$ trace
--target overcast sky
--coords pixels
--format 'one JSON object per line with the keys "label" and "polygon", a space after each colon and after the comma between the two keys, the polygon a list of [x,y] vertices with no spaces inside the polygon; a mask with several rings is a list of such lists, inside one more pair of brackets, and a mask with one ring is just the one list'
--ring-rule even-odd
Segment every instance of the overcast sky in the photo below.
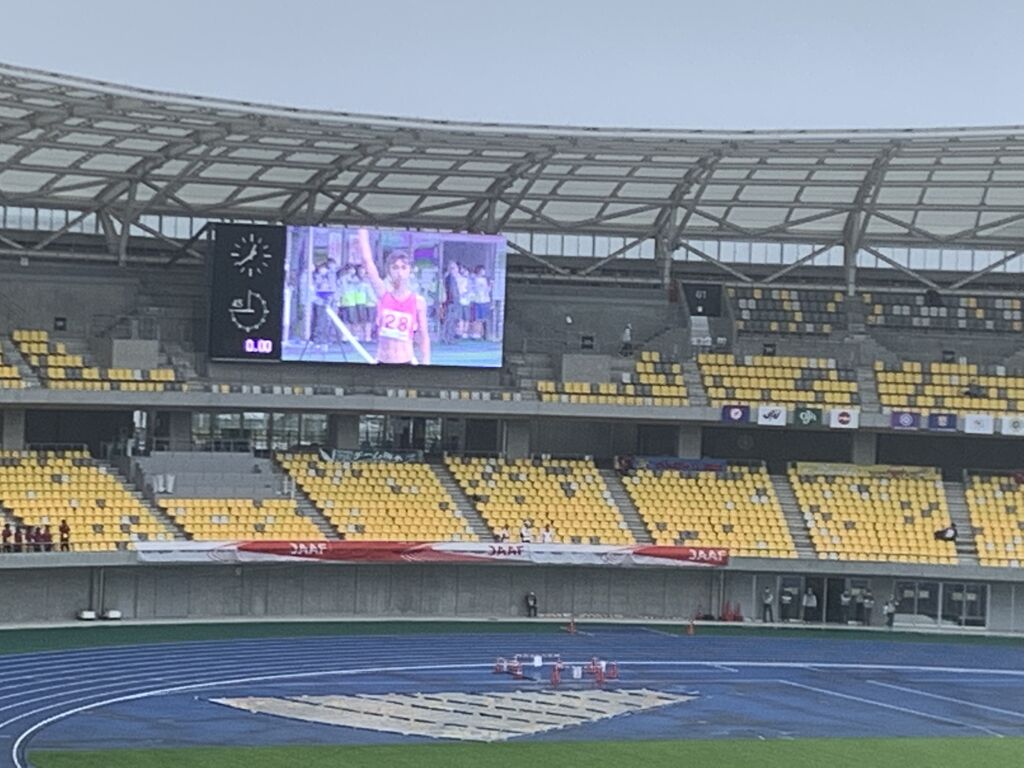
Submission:
{"label": "overcast sky", "polygon": [[0,62],[149,88],[336,111],[461,120],[568,125],[752,129],[1023,125],[1024,3],[1012,1],[834,0],[619,0],[410,1],[406,0],[317,1],[117,0],[8,2],[3,3]]}

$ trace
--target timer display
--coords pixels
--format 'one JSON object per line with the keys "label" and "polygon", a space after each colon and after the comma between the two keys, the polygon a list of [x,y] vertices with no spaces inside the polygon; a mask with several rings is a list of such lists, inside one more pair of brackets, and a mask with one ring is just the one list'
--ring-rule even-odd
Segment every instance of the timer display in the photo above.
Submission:
{"label": "timer display", "polygon": [[245,338],[243,345],[244,351],[248,354],[252,354],[269,355],[274,353],[274,343],[272,339],[256,338]]}

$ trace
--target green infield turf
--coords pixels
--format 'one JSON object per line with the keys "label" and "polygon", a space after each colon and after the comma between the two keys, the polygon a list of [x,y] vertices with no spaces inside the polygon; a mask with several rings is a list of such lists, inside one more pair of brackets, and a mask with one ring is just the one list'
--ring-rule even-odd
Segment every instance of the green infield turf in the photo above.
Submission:
{"label": "green infield turf", "polygon": [[384,765],[393,768],[545,768],[551,766],[585,766],[589,768],[623,768],[636,765],[645,768],[678,768],[683,765],[715,765],[733,768],[881,768],[961,768],[1001,768],[1020,764],[1024,753],[1024,739],[966,738],[948,739],[821,739],[786,741],[777,740],[623,741],[474,744],[434,744],[334,747],[330,746],[78,751],[34,751],[29,755],[35,768],[282,768],[293,766],[305,768],[377,768]]}

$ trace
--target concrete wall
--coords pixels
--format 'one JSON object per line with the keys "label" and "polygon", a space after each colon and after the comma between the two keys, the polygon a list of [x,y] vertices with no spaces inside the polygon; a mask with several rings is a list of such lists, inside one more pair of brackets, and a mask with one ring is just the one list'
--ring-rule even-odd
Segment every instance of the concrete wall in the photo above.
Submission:
{"label": "concrete wall", "polygon": [[[70,621],[81,608],[118,609],[127,620],[320,617],[415,617],[516,618],[525,615],[523,598],[530,589],[537,593],[541,614],[683,620],[701,612],[719,615],[726,601],[749,619],[759,617],[762,589],[770,586],[778,596],[778,578],[793,573],[770,570],[696,569],[635,569],[525,566],[268,564],[252,565],[126,566],[1,567],[0,621],[7,623]],[[1024,583],[1009,581],[990,584],[988,629],[1003,632],[1024,632]],[[872,624],[882,625],[881,603],[893,589],[893,576],[877,574],[867,577],[878,601]],[[38,556],[18,556],[23,563]]]}

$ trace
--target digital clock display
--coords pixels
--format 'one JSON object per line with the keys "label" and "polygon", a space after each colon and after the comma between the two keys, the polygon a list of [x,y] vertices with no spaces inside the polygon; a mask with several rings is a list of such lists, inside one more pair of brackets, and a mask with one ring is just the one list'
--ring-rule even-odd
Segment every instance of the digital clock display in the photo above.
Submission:
{"label": "digital clock display", "polygon": [[245,338],[243,345],[244,351],[248,354],[271,355],[274,351],[274,343],[272,339],[254,338]]}

